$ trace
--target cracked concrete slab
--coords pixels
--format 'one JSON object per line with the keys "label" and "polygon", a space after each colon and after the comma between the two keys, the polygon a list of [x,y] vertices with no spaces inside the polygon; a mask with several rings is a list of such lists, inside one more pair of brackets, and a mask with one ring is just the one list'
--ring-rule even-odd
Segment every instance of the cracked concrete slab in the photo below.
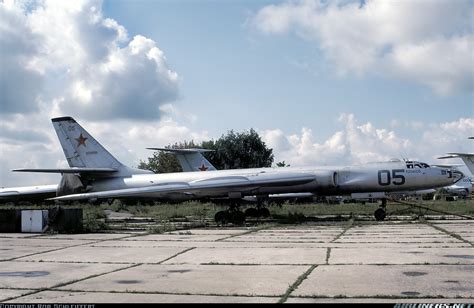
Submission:
{"label": "cracked concrete slab", "polygon": [[[208,242],[186,241],[139,241],[137,240],[133,241],[130,240],[126,241],[108,241],[89,245],[95,247],[186,247],[209,248],[231,248],[235,247],[242,248],[253,248],[257,247],[268,248],[322,248],[328,247],[328,243],[317,243],[309,242],[297,243],[289,241],[287,242],[258,242],[236,241],[226,241]],[[462,245],[468,245],[467,243]]]}
{"label": "cracked concrete slab", "polygon": [[59,288],[63,290],[121,292],[149,292],[182,294],[242,296],[282,296],[291,284],[308,269],[308,266],[264,265],[256,266],[242,265],[238,266],[224,265],[143,265],[90,279]]}
{"label": "cracked concrete slab", "polygon": [[337,243],[426,243],[458,243],[462,241],[450,236],[424,237],[419,237],[415,236],[409,237],[383,237],[385,238],[377,237],[373,237],[368,235],[365,237],[347,237],[343,236],[335,241]]}
{"label": "cracked concrete slab", "polygon": [[179,253],[185,250],[184,248],[168,247],[155,247],[149,248],[137,247],[133,248],[129,247],[121,247],[119,250],[114,247],[101,247],[81,246],[79,247],[73,247],[47,253],[20,258],[18,261],[35,261],[58,262],[77,262],[116,263],[158,263]]}
{"label": "cracked concrete slab", "polygon": [[349,297],[425,297],[473,298],[474,282],[472,278],[474,274],[474,266],[470,265],[346,265],[323,265],[316,268],[291,296],[297,296],[338,297],[342,296]]}
{"label": "cracked concrete slab", "polygon": [[174,231],[165,233],[165,234],[192,235],[229,235],[227,236],[242,234],[249,232],[253,232],[254,228],[231,229],[226,229],[224,228],[222,229],[206,229],[186,230]]}
{"label": "cracked concrete slab", "polygon": [[[447,231],[444,232],[428,224],[413,222],[391,222],[364,223],[348,227],[348,223],[287,225],[268,227],[261,229],[246,227],[184,230],[158,234],[89,234],[67,235],[10,234],[0,237],[0,293],[14,294],[2,299],[18,296],[13,302],[91,302],[207,302],[211,303],[278,302],[283,295],[313,264],[317,266],[290,295],[287,302],[386,302],[391,299],[397,302],[440,302],[447,298],[451,302],[472,301],[474,292],[472,277],[474,265],[472,244],[455,238],[474,239],[473,222],[443,221],[434,225]],[[41,291],[23,297],[19,289]],[[22,257],[13,261],[1,261],[3,257]],[[329,247],[329,264],[325,264]],[[166,261],[162,264],[142,264]],[[40,262],[45,259],[52,262]]]}
{"label": "cracked concrete slab", "polygon": [[123,265],[105,264],[74,264],[38,262],[31,263],[25,262],[6,261],[0,263],[1,267],[0,272],[0,289],[22,288],[29,289],[39,289],[50,288],[59,284],[65,283],[85,278],[89,276],[96,275],[112,271],[121,268],[127,267]]}
{"label": "cracked concrete slab", "polygon": [[106,303],[193,303],[277,303],[280,297],[272,297],[222,296],[171,294],[120,293],[90,292],[78,292],[56,291],[46,291],[22,297],[21,300],[22,303]]}
{"label": "cracked concrete slab", "polygon": [[232,242],[243,242],[241,241],[250,242],[264,242],[289,243],[287,242],[296,243],[327,243],[331,242],[334,238],[334,236],[313,236],[309,235],[305,236],[295,236],[287,235],[289,236],[269,235],[257,235],[251,234],[253,235],[245,235],[226,239],[223,241]]}
{"label": "cracked concrete slab", "polygon": [[66,247],[70,246],[90,244],[96,242],[95,240],[74,240],[68,239],[63,240],[57,239],[58,240],[48,239],[44,239],[41,237],[36,237],[34,238],[0,238],[0,247],[9,246],[25,246],[32,247],[30,246],[47,247]]}
{"label": "cracked concrete slab", "polygon": [[437,249],[425,248],[415,248],[401,248],[397,249],[389,248],[337,248],[331,249],[329,264],[404,264],[474,264],[474,249],[470,248],[441,248]]}
{"label": "cracked concrete slab", "polygon": [[347,298],[340,298],[324,297],[320,298],[316,297],[315,298],[301,297],[291,297],[284,303],[297,304],[308,304],[313,303],[317,304],[322,303],[340,304],[347,303],[389,303],[397,304],[398,303],[405,303],[409,304],[414,303],[426,304],[433,303],[433,304],[442,303],[451,304],[456,303],[472,303],[472,298],[418,298],[420,299],[412,298]]}
{"label": "cracked concrete slab", "polygon": [[64,240],[89,240],[98,241],[124,238],[132,236],[134,234],[126,233],[92,233],[90,234],[65,234],[47,235],[43,235],[39,238],[41,239],[45,239]]}
{"label": "cracked concrete slab", "polygon": [[132,241],[136,240],[147,241],[202,241],[206,242],[220,240],[230,236],[227,234],[154,234],[150,235],[144,235],[131,238],[126,238],[122,240],[127,241]]}
{"label": "cracked concrete slab", "polygon": [[242,250],[242,248],[197,248],[180,255],[165,262],[162,264],[296,264],[325,264],[327,248],[255,248]]}
{"label": "cracked concrete slab", "polygon": [[0,301],[4,301],[8,299],[20,296],[33,292],[35,290],[21,289],[23,290],[11,289],[0,289]]}
{"label": "cracked concrete slab", "polygon": [[29,255],[41,253],[52,250],[57,249],[57,247],[48,247],[34,246],[30,247],[24,246],[1,246],[0,249],[0,261],[9,260],[13,258],[17,258]]}
{"label": "cracked concrete slab", "polygon": [[40,236],[41,234],[23,233],[0,233],[0,239],[3,238],[30,238]]}

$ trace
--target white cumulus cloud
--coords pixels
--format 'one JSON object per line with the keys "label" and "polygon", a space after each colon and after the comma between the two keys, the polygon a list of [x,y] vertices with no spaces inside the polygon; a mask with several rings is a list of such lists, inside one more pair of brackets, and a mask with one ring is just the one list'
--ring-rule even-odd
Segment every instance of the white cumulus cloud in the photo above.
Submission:
{"label": "white cumulus cloud", "polygon": [[[359,123],[354,114],[341,114],[338,119],[338,123],[343,127],[335,132],[327,139],[322,141],[315,140],[311,129],[303,128],[300,134],[286,134],[279,129],[260,131],[262,138],[269,147],[273,148],[275,156],[275,162],[284,161],[293,166],[342,165],[359,164],[377,161],[386,161],[393,158],[404,159],[417,159],[432,163],[445,163],[441,161],[437,161],[436,158],[448,152],[474,152],[474,142],[466,138],[474,134],[474,118],[461,118],[455,121],[438,123],[429,123],[422,125],[409,126],[410,137],[403,137],[394,129],[375,127],[371,122]],[[421,130],[420,135],[414,133]]]}
{"label": "white cumulus cloud", "polygon": [[60,1],[55,0],[25,2],[13,1],[0,3],[0,55],[1,67],[0,84],[2,100],[1,114],[29,112],[37,111],[43,104],[46,109],[54,105],[62,114],[72,114],[89,119],[119,118],[138,119],[157,119],[160,115],[160,105],[176,100],[179,94],[180,79],[177,73],[169,68],[164,53],[153,40],[140,35],[129,38],[126,29],[114,20],[103,16],[101,9],[102,2],[97,0]]}
{"label": "white cumulus cloud", "polygon": [[335,66],[338,73],[342,75],[349,73],[360,75],[369,73],[381,76],[388,76],[422,84],[431,88],[437,93],[445,95],[463,91],[472,91],[474,87],[474,60],[472,55],[474,44],[472,21],[474,17],[474,8],[469,0],[452,1],[448,0],[386,1],[367,0],[362,3],[358,1],[329,1],[308,0],[266,6],[257,12],[253,19],[253,24],[262,32],[268,34],[283,34],[292,32],[306,40],[316,42],[325,55]]}

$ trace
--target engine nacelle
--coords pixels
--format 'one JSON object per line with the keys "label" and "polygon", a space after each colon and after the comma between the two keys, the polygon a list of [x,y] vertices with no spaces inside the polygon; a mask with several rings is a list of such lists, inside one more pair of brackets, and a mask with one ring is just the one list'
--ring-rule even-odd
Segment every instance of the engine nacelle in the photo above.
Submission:
{"label": "engine nacelle", "polygon": [[338,174],[336,171],[326,170],[315,170],[317,190],[318,189],[326,189],[335,188],[338,186],[339,178]]}
{"label": "engine nacelle", "polygon": [[81,179],[78,175],[72,174],[63,174],[60,182],[56,191],[56,196],[62,196],[70,194],[75,194],[85,192],[85,188],[83,183]]}

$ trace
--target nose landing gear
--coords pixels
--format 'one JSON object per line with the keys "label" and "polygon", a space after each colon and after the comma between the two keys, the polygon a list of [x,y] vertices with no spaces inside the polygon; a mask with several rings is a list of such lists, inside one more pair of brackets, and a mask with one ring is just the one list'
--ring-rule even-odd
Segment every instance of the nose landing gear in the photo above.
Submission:
{"label": "nose landing gear", "polygon": [[377,221],[382,221],[385,219],[386,215],[386,211],[387,199],[383,198],[385,199],[382,199],[382,203],[378,209],[374,212],[374,216]]}

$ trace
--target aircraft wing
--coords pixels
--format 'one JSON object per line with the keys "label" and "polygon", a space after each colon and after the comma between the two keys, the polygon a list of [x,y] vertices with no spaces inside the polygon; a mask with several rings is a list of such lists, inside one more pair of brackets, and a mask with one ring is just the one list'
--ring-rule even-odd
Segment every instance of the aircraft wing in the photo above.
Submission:
{"label": "aircraft wing", "polygon": [[311,174],[295,173],[258,174],[247,176],[228,176],[204,179],[187,182],[172,182],[150,186],[97,192],[76,194],[52,198],[52,200],[80,200],[97,199],[120,198],[139,198],[143,197],[148,198],[158,197],[175,193],[191,194],[196,193],[209,193],[217,191],[222,192],[234,192],[247,191],[261,187],[284,186],[290,186],[309,183],[317,178]]}
{"label": "aircraft wing", "polygon": [[52,185],[27,186],[22,187],[18,187],[0,188],[0,201],[8,201],[36,199],[42,199],[52,197],[56,195],[57,183]]}

